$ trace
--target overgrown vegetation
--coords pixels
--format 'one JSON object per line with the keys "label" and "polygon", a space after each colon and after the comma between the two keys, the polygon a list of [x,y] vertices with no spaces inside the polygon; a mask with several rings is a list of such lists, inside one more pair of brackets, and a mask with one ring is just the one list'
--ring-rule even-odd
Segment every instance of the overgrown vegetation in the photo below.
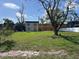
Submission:
{"label": "overgrown vegetation", "polygon": [[12,35],[14,33],[13,28],[14,23],[10,20],[8,19],[4,19],[3,18],[4,22],[2,29],[0,31],[0,52],[2,52],[12,50],[10,49],[14,46],[15,42],[12,40],[8,40],[12,38],[8,38],[8,36]]}

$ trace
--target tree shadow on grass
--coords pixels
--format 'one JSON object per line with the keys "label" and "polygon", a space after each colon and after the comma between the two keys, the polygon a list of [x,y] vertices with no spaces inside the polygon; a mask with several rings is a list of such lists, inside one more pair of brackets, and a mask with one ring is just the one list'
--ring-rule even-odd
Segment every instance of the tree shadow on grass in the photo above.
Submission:
{"label": "tree shadow on grass", "polygon": [[71,42],[79,45],[79,37],[77,36],[67,36],[61,35],[61,37]]}
{"label": "tree shadow on grass", "polygon": [[12,40],[7,40],[0,43],[0,52],[3,52],[11,50],[15,45],[15,42]]}

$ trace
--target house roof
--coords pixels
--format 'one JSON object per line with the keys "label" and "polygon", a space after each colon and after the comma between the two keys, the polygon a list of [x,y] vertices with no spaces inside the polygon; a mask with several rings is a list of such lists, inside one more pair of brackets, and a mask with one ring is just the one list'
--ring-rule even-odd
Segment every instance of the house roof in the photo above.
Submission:
{"label": "house roof", "polygon": [[27,23],[39,23],[39,21],[24,21]]}

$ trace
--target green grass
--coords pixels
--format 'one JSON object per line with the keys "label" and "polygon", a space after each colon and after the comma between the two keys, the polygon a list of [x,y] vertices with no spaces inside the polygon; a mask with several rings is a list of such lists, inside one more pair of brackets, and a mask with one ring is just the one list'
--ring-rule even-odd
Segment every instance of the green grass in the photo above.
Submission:
{"label": "green grass", "polygon": [[17,50],[41,50],[48,51],[54,49],[56,50],[63,49],[73,52],[71,51],[75,51],[75,52],[79,50],[78,46],[79,47],[78,43],[79,41],[79,33],[70,32],[66,32],[60,33],[64,36],[69,38],[60,37],[56,38],[52,38],[53,33],[51,32],[17,32],[15,33],[11,36],[9,37],[11,37],[10,41],[11,39],[15,41],[16,43],[15,47],[12,49]]}
{"label": "green grass", "polygon": [[[74,55],[79,54],[79,33],[71,32],[64,32],[60,33],[63,35],[61,37],[57,37],[55,38],[51,36],[53,36],[53,32],[47,32],[49,31],[45,32],[16,32],[11,35],[11,36],[7,39],[12,40],[15,42],[15,46],[11,49],[16,50],[36,50],[43,51],[58,50],[65,50],[70,54],[68,55]],[[34,59],[46,59],[47,57],[48,56],[44,56],[42,57],[38,57],[40,58],[34,57]],[[73,58],[74,59],[73,56],[69,57],[69,59],[71,58],[72,59]],[[48,59],[54,58],[56,57],[51,57]],[[16,58],[14,59],[18,59],[20,58]],[[64,58],[65,57],[61,58],[64,59]]]}

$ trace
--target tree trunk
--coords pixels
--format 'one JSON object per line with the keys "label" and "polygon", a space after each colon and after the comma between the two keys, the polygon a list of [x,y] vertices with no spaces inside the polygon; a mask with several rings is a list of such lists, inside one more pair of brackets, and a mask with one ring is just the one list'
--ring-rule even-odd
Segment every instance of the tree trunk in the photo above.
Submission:
{"label": "tree trunk", "polygon": [[57,36],[58,36],[58,30],[54,30],[54,35]]}

